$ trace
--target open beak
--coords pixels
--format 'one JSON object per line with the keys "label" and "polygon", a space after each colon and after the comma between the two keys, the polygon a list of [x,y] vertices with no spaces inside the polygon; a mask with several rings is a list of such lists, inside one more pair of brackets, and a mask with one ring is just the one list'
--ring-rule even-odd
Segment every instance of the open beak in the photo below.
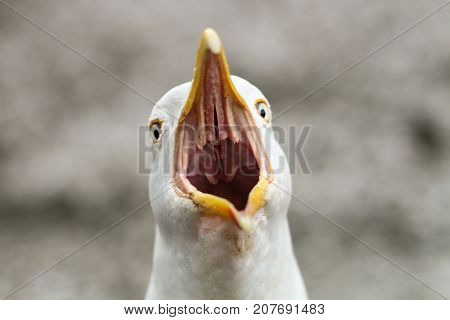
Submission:
{"label": "open beak", "polygon": [[175,139],[175,162],[174,175],[175,189],[180,196],[189,198],[201,208],[202,214],[220,216],[233,221],[241,228],[248,231],[252,229],[253,217],[257,210],[265,205],[265,194],[272,177],[269,161],[249,107],[236,89],[232,81],[222,44],[216,32],[207,28],[202,34],[198,48],[191,90],[180,117]]}

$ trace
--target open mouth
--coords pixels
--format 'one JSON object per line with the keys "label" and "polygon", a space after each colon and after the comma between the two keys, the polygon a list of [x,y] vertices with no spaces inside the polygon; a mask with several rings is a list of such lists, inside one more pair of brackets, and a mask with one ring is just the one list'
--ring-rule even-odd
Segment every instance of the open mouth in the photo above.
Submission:
{"label": "open mouth", "polygon": [[178,194],[190,198],[201,207],[206,214],[220,216],[232,219],[241,227],[245,227],[246,223],[255,212],[264,205],[264,197],[270,178],[270,169],[269,162],[251,113],[246,104],[232,83],[223,49],[217,34],[210,28],[203,33],[198,49],[196,66],[190,93],[181,115],[176,134],[174,180]]}

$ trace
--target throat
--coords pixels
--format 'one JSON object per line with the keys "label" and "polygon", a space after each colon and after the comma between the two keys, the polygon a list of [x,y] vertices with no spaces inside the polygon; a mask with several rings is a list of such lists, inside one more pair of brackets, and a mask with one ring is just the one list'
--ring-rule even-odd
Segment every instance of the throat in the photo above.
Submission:
{"label": "throat", "polygon": [[157,230],[154,257],[154,263],[150,285],[147,297],[153,299],[269,299],[287,297],[286,293],[297,292],[301,282],[293,252],[287,223],[281,223],[275,226],[278,230],[269,230],[265,219],[262,215],[259,227],[253,234],[247,234],[239,230],[232,224],[213,217],[202,220],[196,238],[176,240],[172,239],[168,240]]}
{"label": "throat", "polygon": [[208,144],[202,149],[195,148],[191,152],[193,154],[189,161],[187,173],[187,177],[190,183],[199,191],[217,196],[228,200],[234,205],[237,210],[242,210],[246,207],[248,196],[253,188],[257,183],[259,179],[259,169],[255,159],[248,149],[243,147],[241,143],[234,144],[230,139],[222,141],[220,145],[214,145]]}

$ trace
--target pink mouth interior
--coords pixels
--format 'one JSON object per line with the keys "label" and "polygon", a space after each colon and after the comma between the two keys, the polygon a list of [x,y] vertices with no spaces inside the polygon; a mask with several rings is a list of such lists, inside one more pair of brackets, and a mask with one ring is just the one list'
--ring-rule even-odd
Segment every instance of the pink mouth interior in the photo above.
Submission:
{"label": "pink mouth interior", "polygon": [[182,167],[190,183],[199,191],[227,199],[239,210],[245,209],[250,191],[258,182],[260,169],[254,151],[255,145],[250,131],[250,127],[244,109],[238,105],[232,98],[226,97],[223,83],[219,71],[220,67],[218,57],[208,52],[202,81],[201,96],[197,98],[186,118],[182,146]]}

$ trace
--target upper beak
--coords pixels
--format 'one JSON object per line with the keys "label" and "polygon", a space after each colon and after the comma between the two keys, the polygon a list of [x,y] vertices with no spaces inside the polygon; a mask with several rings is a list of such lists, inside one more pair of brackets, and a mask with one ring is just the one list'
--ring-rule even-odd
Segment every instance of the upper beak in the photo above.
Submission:
{"label": "upper beak", "polygon": [[194,77],[190,93],[181,116],[180,121],[184,120],[184,119],[191,109],[194,102],[198,97],[205,84],[206,78],[204,71],[207,63],[216,64],[210,68],[216,68],[221,78],[221,80],[224,86],[224,94],[228,94],[237,100],[237,104],[243,108],[246,108],[246,103],[236,89],[231,79],[231,76],[223,47],[217,32],[210,28],[206,28],[203,32],[198,46],[194,71]]}
{"label": "upper beak", "polygon": [[[178,143],[175,151],[179,158],[187,157],[180,148],[181,141],[183,141],[183,125],[192,108],[204,108],[202,103],[197,103],[202,99],[211,99],[219,115],[220,111],[226,118],[228,104],[222,101],[232,100],[233,105],[242,111],[248,125],[255,127],[254,121],[245,101],[236,89],[232,81],[223,47],[220,38],[214,30],[208,28],[202,33],[197,52],[194,75],[190,92],[180,117],[178,127],[180,131],[177,135]],[[202,208],[205,215],[217,215],[232,220],[241,228],[248,231],[253,228],[253,216],[257,210],[265,205],[265,193],[270,180],[267,168],[268,161],[258,133],[250,131],[251,139],[257,145],[253,148],[262,153],[257,155],[259,160],[260,172],[259,180],[249,194],[247,204],[244,210],[238,211],[229,200],[212,194],[201,192],[191,185],[183,173],[183,168],[175,167],[175,178],[181,179],[182,190],[197,204]],[[215,140],[216,136],[208,130],[208,126],[199,127],[199,144],[201,148],[208,141]],[[232,130],[228,129],[227,133],[221,132],[220,119],[216,119],[216,126],[218,126],[218,141],[223,133],[236,144],[239,140],[239,132],[235,134]],[[201,110],[195,110],[202,118],[200,123],[208,123],[209,111]],[[214,113],[213,118],[212,123],[214,123]]]}

